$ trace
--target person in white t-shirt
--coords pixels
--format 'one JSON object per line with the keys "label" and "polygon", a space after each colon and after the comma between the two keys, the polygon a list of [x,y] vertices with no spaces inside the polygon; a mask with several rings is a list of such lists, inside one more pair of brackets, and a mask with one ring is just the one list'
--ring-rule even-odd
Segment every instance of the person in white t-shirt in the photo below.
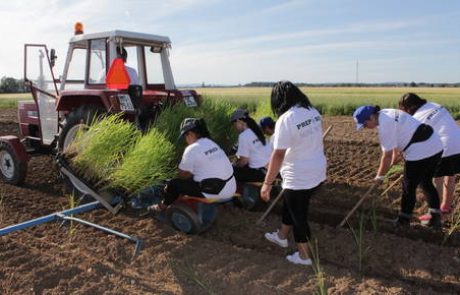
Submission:
{"label": "person in white t-shirt", "polygon": [[238,148],[236,153],[237,159],[234,165],[234,173],[235,177],[238,182],[261,182],[264,180],[267,166],[269,161],[272,150],[271,146],[267,141],[262,131],[255,121],[250,117],[248,111],[242,109],[238,109],[231,115],[231,120],[239,134],[238,141]]}
{"label": "person in white t-shirt", "polygon": [[[440,163],[435,173],[435,183],[439,196],[442,196],[440,207],[441,212],[445,214],[451,213],[452,209],[453,196],[455,189],[455,175],[460,173],[460,128],[447,110],[442,106],[436,103],[428,102],[424,99],[420,98],[417,94],[411,93],[406,93],[400,99],[399,104],[399,108],[411,115],[420,122],[431,126],[440,137],[443,144],[444,149]],[[432,217],[430,213],[419,217],[420,220],[428,220]]]}
{"label": "person in white t-shirt", "polygon": [[259,125],[265,135],[268,136],[271,146],[273,147],[273,136],[275,128],[275,122],[271,117],[267,116],[268,117],[264,117],[259,121]]}
{"label": "person in white t-shirt", "polygon": [[311,235],[308,223],[308,213],[310,198],[326,178],[326,168],[327,164],[323,146],[322,131],[322,119],[320,114],[312,105],[306,95],[302,93],[298,87],[288,81],[280,81],[273,86],[271,97],[271,105],[273,112],[279,116],[275,126],[274,139],[274,150],[271,156],[267,173],[261,191],[261,199],[269,201],[272,185],[279,171],[281,175],[284,200],[281,226],[279,230],[274,232],[265,234],[266,239],[282,247],[289,247],[287,238],[292,229],[298,251],[286,257],[288,261],[297,264],[312,265],[312,255],[310,243]]}
{"label": "person in white t-shirt", "polygon": [[[221,200],[227,199],[232,197],[236,190],[236,182],[233,173],[233,168],[228,158],[224,152],[215,142],[211,140],[210,135],[204,120],[195,118],[187,118],[182,121],[180,137],[185,139],[187,146],[183,154],[179,167],[178,177],[170,180],[165,189],[165,194],[163,202],[158,205],[154,205],[152,209],[157,211],[162,210],[173,203],[180,195],[186,195],[194,197],[200,197]],[[206,190],[203,186],[203,180],[208,182],[211,181],[212,190]],[[221,180],[217,183],[215,179]]]}
{"label": "person in white t-shirt", "polygon": [[402,153],[405,160],[404,168],[403,189],[401,200],[401,210],[395,221],[395,225],[400,226],[409,226],[416,200],[416,189],[419,184],[426,195],[432,217],[426,225],[430,226],[437,230],[442,228],[439,199],[437,191],[432,182],[432,178],[443,153],[443,148],[442,143],[439,137],[430,126],[421,123],[408,114],[400,110],[394,109],[381,109],[377,106],[367,106],[358,107],[353,114],[358,130],[364,127],[371,129],[377,128],[382,152],[380,163],[375,180],[378,184],[382,182],[386,173],[395,162],[398,154]]}

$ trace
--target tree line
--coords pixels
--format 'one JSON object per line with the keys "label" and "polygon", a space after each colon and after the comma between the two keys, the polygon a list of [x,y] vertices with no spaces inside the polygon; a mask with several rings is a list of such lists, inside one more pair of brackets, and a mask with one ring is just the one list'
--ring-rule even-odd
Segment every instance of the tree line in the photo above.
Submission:
{"label": "tree line", "polygon": [[0,80],[0,93],[21,93],[28,92],[28,89],[25,84],[23,79],[17,79],[10,77],[3,76]]}
{"label": "tree line", "polygon": [[[297,86],[302,87],[436,87],[447,88],[460,87],[460,82],[456,83],[433,83],[421,82],[417,83],[413,81],[411,82],[397,82],[375,83],[305,83],[301,82],[296,84]],[[242,85],[245,87],[272,87],[276,82],[252,82]]]}

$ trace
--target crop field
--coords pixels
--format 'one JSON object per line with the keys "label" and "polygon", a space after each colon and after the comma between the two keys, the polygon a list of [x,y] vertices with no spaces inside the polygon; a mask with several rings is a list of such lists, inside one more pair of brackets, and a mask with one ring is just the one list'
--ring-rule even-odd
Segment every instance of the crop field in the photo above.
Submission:
{"label": "crop field", "polygon": [[[394,228],[389,220],[395,217],[399,208],[401,184],[397,184],[387,192],[383,193],[399,175],[394,175],[380,187],[374,189],[367,200],[344,227],[336,226],[370,187],[378,165],[380,153],[376,132],[372,130],[357,132],[351,116],[327,115],[327,106],[347,113],[351,107],[363,103],[377,103],[384,107],[395,105],[402,93],[413,91],[426,98],[454,108],[460,96],[460,89],[438,88],[303,88],[315,105],[324,105],[324,128],[334,125],[325,142],[325,151],[328,161],[328,179],[314,197],[310,207],[310,220],[317,257],[316,267],[295,266],[285,260],[285,256],[295,250],[292,239],[287,249],[276,247],[264,239],[264,233],[276,229],[280,221],[281,204],[277,205],[260,226],[256,222],[268,205],[262,204],[250,212],[226,203],[220,206],[216,223],[207,231],[199,235],[185,235],[147,215],[141,215],[133,209],[127,207],[115,216],[102,208],[78,215],[78,217],[142,239],[145,245],[138,256],[132,257],[134,245],[126,240],[80,225],[63,226],[59,223],[48,223],[0,237],[0,294],[271,294],[460,294],[460,217],[459,213],[460,183],[456,187],[454,203],[457,213],[445,216],[443,232],[435,232],[420,225],[416,217],[428,210],[419,191],[412,227],[405,229]],[[31,157],[25,183],[21,188],[0,183],[0,228],[69,208],[69,195],[65,194],[64,185],[54,164],[53,156],[37,154]],[[266,114],[270,88],[199,88],[205,99],[230,100],[233,104],[254,107],[262,103]],[[15,108],[0,109],[0,135],[18,135],[19,131]]]}
{"label": "crop field", "polygon": [[16,94],[0,94],[0,109],[10,108],[14,108],[17,106],[17,102],[21,100],[31,100],[32,98],[31,94],[29,93],[18,93],[20,94],[14,93]]}
{"label": "crop field", "polygon": [[[409,92],[413,92],[426,99],[432,101],[442,104],[449,109],[457,119],[460,119],[460,88],[425,88],[361,87],[303,87],[302,90],[310,98],[312,102],[323,114],[330,115],[350,115],[357,106],[364,104],[376,104],[382,107],[397,107],[398,101],[402,94]],[[268,102],[270,98],[271,88],[265,87],[256,88],[248,87],[234,87],[230,88],[200,88],[195,90],[200,93],[206,98],[224,100],[245,104],[257,104],[261,102]]]}

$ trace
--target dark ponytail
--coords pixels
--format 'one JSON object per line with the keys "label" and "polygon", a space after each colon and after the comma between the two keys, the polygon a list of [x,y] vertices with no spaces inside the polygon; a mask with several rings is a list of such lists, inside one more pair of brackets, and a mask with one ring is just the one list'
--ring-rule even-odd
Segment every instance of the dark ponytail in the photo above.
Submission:
{"label": "dark ponytail", "polygon": [[402,95],[399,101],[399,109],[404,111],[412,115],[422,106],[428,102],[424,99],[420,98],[417,94],[413,93],[407,93],[403,95]]}
{"label": "dark ponytail", "polygon": [[266,143],[266,139],[260,127],[255,121],[255,120],[250,117],[241,118],[241,120],[245,122],[247,124],[248,128],[250,128],[261,142],[262,142],[265,147]]}

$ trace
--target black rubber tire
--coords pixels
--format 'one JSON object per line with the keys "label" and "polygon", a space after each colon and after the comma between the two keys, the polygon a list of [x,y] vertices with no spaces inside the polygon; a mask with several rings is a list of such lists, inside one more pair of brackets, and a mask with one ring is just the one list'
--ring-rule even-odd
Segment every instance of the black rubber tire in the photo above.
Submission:
{"label": "black rubber tire", "polygon": [[3,173],[2,169],[0,169],[0,173],[2,178],[5,183],[13,185],[19,186],[24,183],[27,173],[27,161],[22,161],[20,157],[19,157],[14,149],[8,144],[4,142],[0,142],[0,161],[8,161],[4,163],[0,163],[0,165],[7,165],[13,168],[12,174],[8,175]]}
{"label": "black rubber tire", "polygon": [[196,234],[200,232],[202,224],[197,215],[191,208],[187,206],[182,204],[176,205],[171,205],[167,210],[166,214],[168,222],[176,229],[183,232],[187,234]]}
{"label": "black rubber tire", "polygon": [[84,124],[88,126],[92,123],[103,114],[103,110],[93,105],[86,106],[81,106],[70,113],[66,117],[62,124],[62,128],[59,134],[57,150],[61,153],[65,147],[65,141],[68,134],[71,129],[75,126],[80,124]]}

